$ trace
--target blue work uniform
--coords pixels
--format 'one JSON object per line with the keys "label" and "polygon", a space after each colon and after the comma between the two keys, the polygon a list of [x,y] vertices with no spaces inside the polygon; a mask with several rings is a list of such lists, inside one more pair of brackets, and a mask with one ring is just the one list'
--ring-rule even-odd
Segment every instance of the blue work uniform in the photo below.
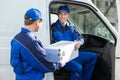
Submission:
{"label": "blue work uniform", "polygon": [[44,78],[44,73],[54,71],[59,69],[60,67],[61,69],[61,63],[59,62],[50,62],[46,60],[46,52],[40,41],[35,38],[32,32],[25,28],[22,28],[20,33],[19,33],[12,39],[11,44],[11,56],[10,63],[13,68],[14,71],[16,75],[16,80],[43,80]]}
{"label": "blue work uniform", "polygon": [[[69,71],[71,71],[71,80],[91,80],[91,77],[96,63],[97,57],[97,55],[95,53],[91,52],[80,52],[79,50],[79,56],[73,60],[67,63],[64,68]],[[57,23],[55,23],[51,26],[52,34],[52,42],[54,43],[59,41],[62,40],[74,41],[75,40],[79,41],[81,45],[84,43],[84,39],[80,33],[77,33],[79,32],[75,30],[74,27],[73,27],[67,22],[64,28],[59,21],[58,19],[56,22]]]}

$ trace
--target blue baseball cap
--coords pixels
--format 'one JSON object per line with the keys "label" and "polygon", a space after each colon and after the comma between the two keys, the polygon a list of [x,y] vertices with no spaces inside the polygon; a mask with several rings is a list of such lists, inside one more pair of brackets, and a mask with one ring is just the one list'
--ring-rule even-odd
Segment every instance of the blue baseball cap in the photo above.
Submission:
{"label": "blue baseball cap", "polygon": [[68,7],[66,6],[60,6],[58,9],[58,13],[62,11],[68,13],[70,13],[70,11]]}
{"label": "blue baseball cap", "polygon": [[30,9],[24,14],[29,16],[27,17],[29,18],[25,18],[25,20],[34,20],[32,21],[37,20],[43,20],[41,12],[37,9],[33,8]]}

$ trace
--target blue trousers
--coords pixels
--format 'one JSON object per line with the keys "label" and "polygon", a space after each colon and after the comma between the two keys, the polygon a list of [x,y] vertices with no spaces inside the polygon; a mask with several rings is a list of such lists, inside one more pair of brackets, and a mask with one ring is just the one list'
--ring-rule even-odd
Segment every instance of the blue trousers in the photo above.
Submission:
{"label": "blue trousers", "polygon": [[91,79],[95,65],[96,64],[97,56],[95,53],[91,52],[79,52],[79,56],[76,58],[67,63],[64,68],[65,69],[71,72],[71,76],[70,80],[91,80]]}

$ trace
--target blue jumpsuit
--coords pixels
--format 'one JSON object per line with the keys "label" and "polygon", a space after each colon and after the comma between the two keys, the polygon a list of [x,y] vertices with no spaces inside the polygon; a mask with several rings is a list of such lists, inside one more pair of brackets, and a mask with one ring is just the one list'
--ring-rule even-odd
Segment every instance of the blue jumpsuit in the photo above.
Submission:
{"label": "blue jumpsuit", "polygon": [[[95,53],[91,52],[79,52],[79,56],[73,60],[67,63],[65,67],[64,68],[69,71],[71,71],[71,80],[91,80],[91,77],[96,63],[97,57],[97,55]],[[51,26],[52,34],[52,42],[54,43],[61,40],[65,40],[72,41],[76,40],[80,42],[81,46],[84,42],[84,40],[81,34],[77,34],[79,33],[67,22],[65,27],[63,28],[60,22],[59,21],[58,19],[56,23],[55,23]]]}
{"label": "blue jumpsuit", "polygon": [[32,33],[33,32],[31,32],[27,29],[26,28],[22,28],[21,32],[19,33],[12,39],[11,44],[11,54],[10,63],[13,68],[14,71],[16,75],[16,80],[43,80],[44,78],[44,73],[57,70],[58,69],[61,67],[61,63],[59,62],[57,62],[53,63],[46,60],[46,52],[43,47],[41,43],[41,42],[36,39],[35,38]]}

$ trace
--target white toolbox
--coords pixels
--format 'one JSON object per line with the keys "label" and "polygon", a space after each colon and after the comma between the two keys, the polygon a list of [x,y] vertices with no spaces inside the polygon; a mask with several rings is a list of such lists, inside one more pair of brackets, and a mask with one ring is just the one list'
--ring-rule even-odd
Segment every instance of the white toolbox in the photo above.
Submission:
{"label": "white toolbox", "polygon": [[46,55],[48,61],[49,60],[51,62],[55,62],[60,61],[61,57],[65,62],[67,62],[77,57],[78,55],[78,50],[75,50],[75,43],[77,42],[71,41],[61,41],[57,42],[46,47],[45,46],[47,57]]}

